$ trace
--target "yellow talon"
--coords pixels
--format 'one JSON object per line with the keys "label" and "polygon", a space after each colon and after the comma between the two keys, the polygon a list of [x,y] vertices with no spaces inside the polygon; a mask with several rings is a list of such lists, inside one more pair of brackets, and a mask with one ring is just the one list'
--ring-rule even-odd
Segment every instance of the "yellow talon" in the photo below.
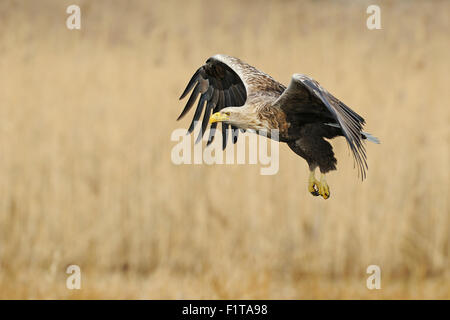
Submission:
{"label": "yellow talon", "polygon": [[325,174],[321,174],[321,178],[320,181],[316,180],[314,170],[312,170],[309,177],[308,184],[308,190],[313,196],[317,196],[321,195],[324,199],[328,199],[330,196],[329,186],[328,185],[325,178]]}
{"label": "yellow talon", "polygon": [[330,195],[329,187],[326,181],[325,176],[324,174],[321,174],[321,178],[320,180],[318,193],[325,199],[327,199],[331,196]]}
{"label": "yellow talon", "polygon": [[308,185],[308,189],[310,193],[314,196],[318,196],[319,194],[319,182],[316,180],[314,171],[313,169],[310,173]]}

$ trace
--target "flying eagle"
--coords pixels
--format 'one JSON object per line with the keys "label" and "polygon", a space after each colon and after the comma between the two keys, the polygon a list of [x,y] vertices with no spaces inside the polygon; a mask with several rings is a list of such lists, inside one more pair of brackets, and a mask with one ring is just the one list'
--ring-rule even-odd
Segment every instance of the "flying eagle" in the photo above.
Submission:
{"label": "flying eagle", "polygon": [[[359,175],[363,180],[366,176],[367,165],[365,147],[363,143],[365,139],[377,143],[378,139],[362,131],[365,120],[326,90],[316,81],[306,75],[294,74],[287,88],[269,76],[235,57],[220,54],[211,57],[195,72],[181,96],[180,100],[192,91],[186,105],[177,120],[181,119],[192,107],[200,94],[200,97],[188,133],[192,132],[202,113],[201,131],[196,142],[201,140],[209,122],[211,127],[207,146],[213,141],[218,121],[222,123],[223,148],[227,146],[228,130],[231,126],[233,137],[233,143],[237,141],[239,130],[243,131],[251,129],[258,133],[264,132],[270,137],[271,130],[278,130],[279,141],[287,143],[290,149],[307,161],[310,171],[308,190],[314,196],[320,195],[326,200],[331,195],[325,177],[326,172],[336,169],[336,159],[330,143],[323,138],[331,139],[340,136],[344,136],[353,154]],[[318,166],[321,173],[320,181],[315,179],[315,170]]]}

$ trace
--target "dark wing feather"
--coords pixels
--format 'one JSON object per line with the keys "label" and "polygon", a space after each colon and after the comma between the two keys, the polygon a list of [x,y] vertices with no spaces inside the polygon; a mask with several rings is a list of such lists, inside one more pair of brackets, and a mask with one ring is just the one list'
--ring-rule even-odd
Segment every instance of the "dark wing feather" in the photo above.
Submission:
{"label": "dark wing feather", "polygon": [[358,167],[358,175],[363,179],[366,177],[367,163],[366,153],[361,134],[363,126],[365,122],[363,118],[323,88],[319,83],[305,75],[295,74],[293,75],[290,85],[273,105],[280,107],[292,121],[298,121],[299,123],[318,122],[331,122],[339,124],[343,134],[353,154],[356,163]]}
{"label": "dark wing feather", "polygon": [[[224,61],[212,57],[207,60],[205,64],[196,71],[188,83],[180,98],[181,100],[185,97],[192,91],[187,103],[177,120],[181,120],[189,111],[200,94],[199,101],[189,128],[188,133],[192,132],[201,116],[204,110],[201,131],[195,142],[197,143],[201,140],[207,127],[209,118],[212,112],[217,112],[226,107],[236,107],[245,105],[247,97],[247,93],[245,85],[243,81],[236,71]],[[227,142],[229,125],[222,122],[223,148],[225,149]],[[217,123],[212,123],[211,129],[207,145],[209,145],[214,139]],[[233,144],[236,142],[239,130],[232,125]]]}

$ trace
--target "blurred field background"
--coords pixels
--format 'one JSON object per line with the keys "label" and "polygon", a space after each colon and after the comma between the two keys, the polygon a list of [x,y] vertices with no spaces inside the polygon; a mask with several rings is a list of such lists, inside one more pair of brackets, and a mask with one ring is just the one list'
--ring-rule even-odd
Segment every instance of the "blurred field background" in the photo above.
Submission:
{"label": "blurred field background", "polygon": [[[0,298],[98,298],[254,298],[258,299],[375,298],[450,298],[449,135],[450,68],[449,59],[450,1],[38,1],[1,1],[0,6]],[[280,171],[275,176],[260,176],[258,165],[173,165],[170,159],[172,130],[189,126],[191,115],[179,122],[174,121],[185,104],[177,99],[193,72],[210,56],[219,52],[239,57],[287,85],[293,72],[308,74],[367,119],[366,130],[381,138],[382,145],[368,145],[369,172],[367,181],[359,181],[344,139],[333,140],[339,168],[327,177],[332,191],[329,201],[313,197],[307,192],[307,164],[284,145],[280,146]],[[82,30],[70,32],[65,25],[67,5],[79,4],[82,12]],[[82,290],[66,290],[66,267],[72,263],[82,267]],[[382,290],[366,289],[366,267],[372,264],[382,267]],[[383,30],[366,29],[367,5],[380,4]]]}

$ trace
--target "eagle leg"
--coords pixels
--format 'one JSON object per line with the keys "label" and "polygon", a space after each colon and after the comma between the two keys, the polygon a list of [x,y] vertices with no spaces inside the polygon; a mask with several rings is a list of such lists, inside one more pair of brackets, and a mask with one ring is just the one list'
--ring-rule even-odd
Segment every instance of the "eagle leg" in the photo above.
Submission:
{"label": "eagle leg", "polygon": [[318,180],[316,180],[315,175],[315,169],[314,169],[310,171],[310,174],[308,184],[308,189],[310,193],[314,196],[319,196],[319,185],[320,185]]}
{"label": "eagle leg", "polygon": [[327,183],[325,178],[325,174],[321,174],[321,177],[318,188],[318,192],[324,199],[328,199],[330,196],[330,192],[329,187]]}

